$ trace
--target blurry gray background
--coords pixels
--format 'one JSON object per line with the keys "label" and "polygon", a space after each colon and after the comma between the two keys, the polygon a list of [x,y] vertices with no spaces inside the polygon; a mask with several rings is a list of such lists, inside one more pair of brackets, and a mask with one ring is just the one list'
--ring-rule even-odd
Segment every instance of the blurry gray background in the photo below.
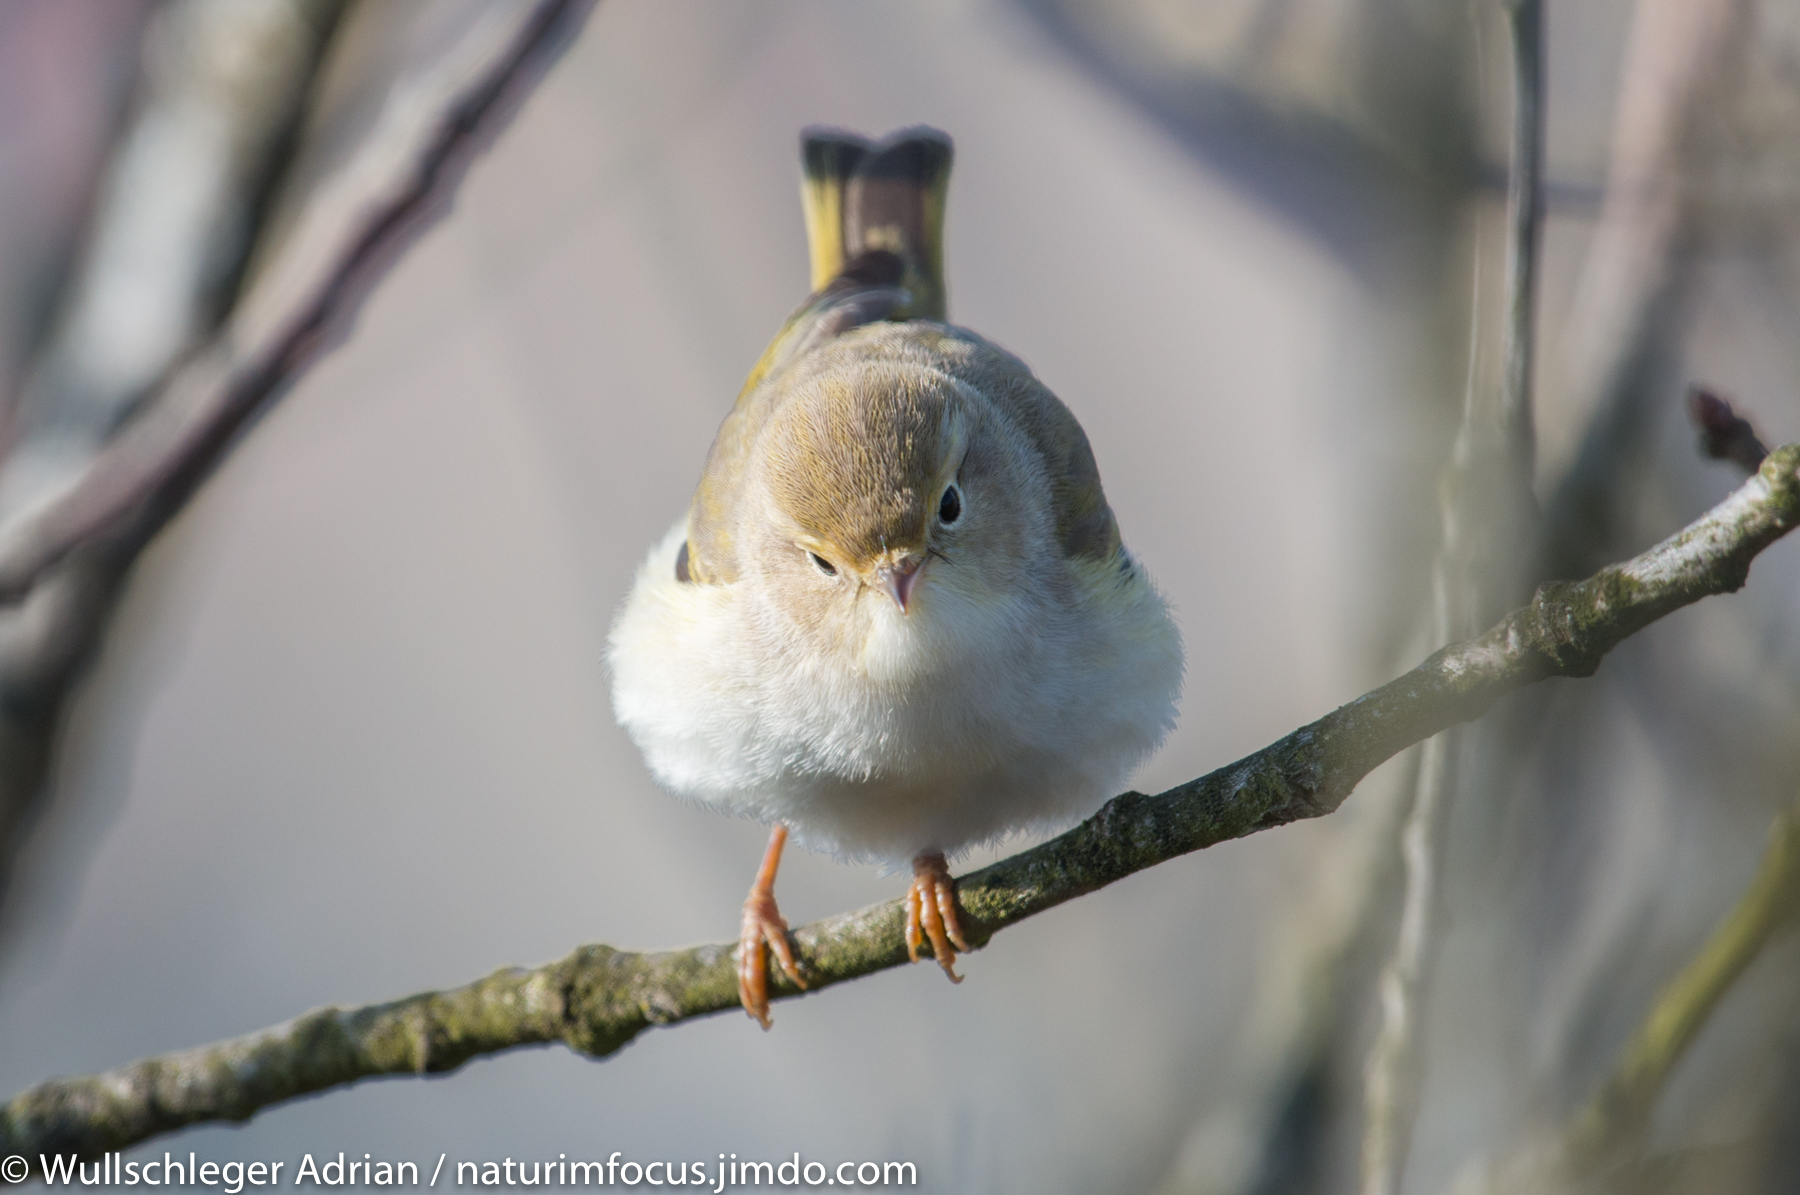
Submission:
{"label": "blurry gray background", "polygon": [[[459,191],[454,209],[385,277],[345,342],[282,397],[140,561],[64,726],[52,778],[0,916],[0,1091],[256,1029],[320,1004],[376,1001],[558,956],[584,941],[651,949],[730,938],[766,833],[661,795],[610,714],[604,636],[640,556],[686,504],[718,419],[806,281],[795,136],[809,122],[879,132],[924,121],[956,137],[947,237],[951,316],[1020,354],[1082,419],[1127,539],[1176,608],[1189,654],[1181,727],[1133,785],[1154,792],[1244,755],[1415,662],[1441,463],[1460,408],[1476,258],[1487,327],[1496,330],[1507,83],[1504,33],[1494,6],[1378,0],[710,4],[687,0],[607,0]],[[1393,765],[1331,818],[1206,850],[1052,911],[968,959],[960,988],[924,965],[778,1005],[771,1034],[735,1014],[650,1033],[603,1064],[545,1048],[477,1062],[442,1078],[373,1082],[145,1145],[126,1155],[295,1160],[303,1153],[436,1160],[603,1156],[916,1161],[926,1191],[1351,1190],[1371,965],[1391,936]],[[1512,771],[1456,808],[1449,935],[1432,1003],[1431,1072],[1408,1191],[1441,1191],[1469,1158],[1581,1100],[1650,1000],[1747,883],[1771,811],[1794,794],[1800,559],[1790,543],[1760,559],[1745,593],[1677,616],[1624,648],[1595,681],[1560,685],[1532,740],[1493,751]],[[1687,380],[1706,379],[1755,416],[1771,444],[1800,436],[1794,129],[1800,129],[1800,23],[1785,0],[1739,4],[1701,114],[1682,133],[1683,230],[1654,249],[1677,280],[1648,337],[1659,354],[1605,479],[1618,509],[1595,536],[1606,559],[1666,535],[1737,484],[1730,467],[1698,461],[1678,403]],[[113,0],[6,0],[0,32],[0,383],[16,395],[48,335],[143,59],[140,31],[164,6]],[[1550,3],[1549,218],[1539,401],[1541,492],[1555,493],[1602,410],[1610,301],[1594,247],[1630,48],[1654,3]],[[1800,1108],[1799,957],[1788,942],[1753,967],[1682,1067],[1657,1123],[1659,1148],[1731,1146],[1742,1189],[1786,1190]],[[380,98],[392,63],[441,52],[483,5],[353,4],[332,31],[295,166],[264,227],[305,202],[309,160]],[[795,851],[782,867],[781,907],[795,924],[899,895],[899,880]],[[1311,1105],[1287,1098],[1297,1024],[1318,1016],[1317,939],[1350,938]],[[1496,369],[1491,329],[1476,372]]]}

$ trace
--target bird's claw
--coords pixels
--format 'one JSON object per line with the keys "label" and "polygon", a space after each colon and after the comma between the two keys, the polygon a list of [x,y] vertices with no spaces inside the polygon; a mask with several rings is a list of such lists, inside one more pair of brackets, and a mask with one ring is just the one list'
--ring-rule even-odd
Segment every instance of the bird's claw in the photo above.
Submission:
{"label": "bird's claw", "polygon": [[782,970],[797,987],[804,990],[807,985],[800,975],[787,924],[781,916],[772,893],[753,892],[745,901],[741,926],[738,965],[738,983],[741,1002],[747,1014],[759,1022],[765,1031],[772,1027],[772,1020],[769,1012],[767,951],[771,951]]}
{"label": "bird's claw", "polygon": [[955,890],[945,857],[939,853],[928,853],[915,857],[913,879],[907,895],[907,915],[905,936],[909,958],[915,964],[919,958],[919,947],[928,938],[935,958],[952,982],[959,983],[963,980],[954,968],[957,951],[971,950],[962,936],[956,902]]}

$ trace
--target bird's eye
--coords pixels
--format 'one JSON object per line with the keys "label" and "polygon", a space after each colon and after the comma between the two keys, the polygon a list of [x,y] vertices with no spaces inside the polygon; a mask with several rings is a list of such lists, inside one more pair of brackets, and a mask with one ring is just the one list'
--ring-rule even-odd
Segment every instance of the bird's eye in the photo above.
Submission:
{"label": "bird's eye", "polygon": [[835,577],[838,570],[828,561],[818,554],[809,552],[810,559],[820,572],[829,577]]}
{"label": "bird's eye", "polygon": [[944,491],[938,510],[938,518],[943,525],[952,525],[959,519],[962,512],[962,500],[958,487],[953,484]]}

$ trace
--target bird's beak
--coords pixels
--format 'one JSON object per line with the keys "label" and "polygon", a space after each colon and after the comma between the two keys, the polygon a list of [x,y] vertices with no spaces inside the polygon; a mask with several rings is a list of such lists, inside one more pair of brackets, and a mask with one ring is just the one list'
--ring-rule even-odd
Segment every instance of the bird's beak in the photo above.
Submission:
{"label": "bird's beak", "polygon": [[907,612],[912,591],[922,571],[923,556],[908,554],[876,569],[873,582],[890,596],[903,614]]}

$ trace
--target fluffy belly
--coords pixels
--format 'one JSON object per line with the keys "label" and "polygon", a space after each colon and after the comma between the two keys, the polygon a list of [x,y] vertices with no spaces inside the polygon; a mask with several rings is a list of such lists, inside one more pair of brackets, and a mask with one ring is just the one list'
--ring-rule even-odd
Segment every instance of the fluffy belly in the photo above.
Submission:
{"label": "fluffy belly", "polygon": [[784,822],[803,844],[839,855],[899,862],[928,849],[952,853],[1016,830],[1061,824],[1111,794],[1172,726],[1181,669],[1180,644],[1163,603],[1136,571],[1096,567],[1070,602],[1023,618],[1004,610],[1005,635],[949,616],[876,625],[861,651],[838,657],[796,649],[750,607],[738,587],[681,584],[672,567],[685,532],[680,524],[649,555],[610,636],[615,712],[663,786],[684,797],[757,820]]}

